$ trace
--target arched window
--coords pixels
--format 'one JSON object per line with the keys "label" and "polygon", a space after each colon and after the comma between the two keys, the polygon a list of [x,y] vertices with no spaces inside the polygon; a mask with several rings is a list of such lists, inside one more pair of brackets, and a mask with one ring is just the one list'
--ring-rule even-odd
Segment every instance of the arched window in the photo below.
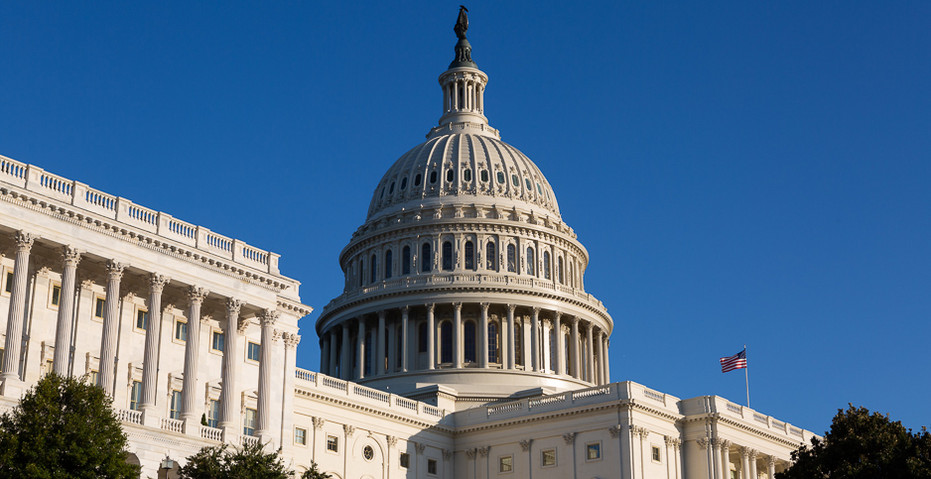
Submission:
{"label": "arched window", "polygon": [[395,182],[392,182],[389,187],[389,189],[388,193],[391,194],[393,193],[395,186]]}
{"label": "arched window", "polygon": [[467,241],[465,244],[465,269],[470,270],[475,270],[475,260],[474,243],[471,241]]}
{"label": "arched window", "polygon": [[[395,342],[399,350],[402,343],[402,330],[401,326],[397,326],[394,331],[395,337]],[[398,369],[402,366],[402,357],[407,351],[401,352],[400,350],[395,356],[395,362],[394,367]]]}
{"label": "arched window", "polygon": [[450,169],[446,171],[446,181],[448,182],[452,182],[454,179],[454,171]]}
{"label": "arched window", "polygon": [[551,276],[550,255],[549,251],[543,251],[543,259],[544,279],[549,280]]}
{"label": "arched window", "polygon": [[449,321],[445,321],[441,323],[440,330],[441,341],[440,342],[441,349],[440,354],[440,361],[443,363],[453,363],[453,340],[452,323]]}
{"label": "arched window", "polygon": [[414,181],[414,186],[418,186],[421,184],[422,178],[421,174],[419,173],[417,174],[416,175]]}
{"label": "arched window", "polygon": [[467,363],[472,362],[476,362],[476,326],[474,321],[466,321],[464,324],[464,361]]}
{"label": "arched window", "polygon": [[497,257],[495,243],[490,241],[486,245],[486,269],[493,271],[498,271],[497,262]]}
{"label": "arched window", "polygon": [[495,322],[488,322],[488,363],[500,363],[499,351],[498,324]]}
{"label": "arched window", "polygon": [[377,278],[377,257],[373,253],[370,260],[370,283],[374,283]]}
{"label": "arched window", "polygon": [[522,347],[523,343],[523,331],[522,320],[519,318],[515,318],[513,336],[510,340],[513,340],[515,345],[515,356],[514,361],[516,365],[523,365],[523,351]]}
{"label": "arched window", "polygon": [[402,250],[402,274],[406,275],[410,274],[411,270],[411,254],[409,246],[404,246]]}
{"label": "arched window", "polygon": [[368,376],[368,375],[372,374],[372,367],[373,347],[375,341],[373,341],[373,335],[374,331],[367,331],[365,335],[364,342],[364,375]]}
{"label": "arched window", "polygon": [[393,262],[392,251],[390,249],[385,252],[384,271],[385,269],[384,276],[386,280],[392,277]]}
{"label": "arched window", "polygon": [[535,271],[534,264],[535,264],[534,257],[534,251],[532,247],[527,247],[526,264],[526,271],[528,275],[534,275]]}
{"label": "arched window", "polygon": [[437,171],[433,170],[435,171],[431,171],[430,176],[430,182],[431,184],[436,183],[437,179]]}
{"label": "arched window", "polygon": [[407,177],[403,177],[401,181],[400,190],[403,191],[406,189],[407,185],[408,178]]}
{"label": "arched window", "polygon": [[517,272],[516,246],[512,244],[507,244],[507,268],[508,272]]}
{"label": "arched window", "polygon": [[420,256],[421,272],[431,272],[432,268],[432,249],[430,243],[426,242],[422,244],[421,258]]}
{"label": "arched window", "polygon": [[452,242],[448,241],[445,241],[442,246],[442,266],[443,270],[449,271],[453,269]]}
{"label": "arched window", "polygon": [[418,326],[418,352],[423,353],[427,352],[428,348],[428,326],[427,322],[421,322]]}
{"label": "arched window", "polygon": [[569,374],[573,371],[570,371],[570,366],[571,360],[570,362],[571,355],[570,353],[571,339],[570,335],[567,333],[563,335],[564,352],[565,364],[565,369],[567,374]]}
{"label": "arched window", "polygon": [[565,284],[564,277],[563,258],[559,256],[557,263],[557,278],[559,283],[561,284]]}
{"label": "arched window", "polygon": [[359,270],[358,274],[359,282],[359,286],[363,286],[364,284],[364,259],[360,258],[359,261]]}

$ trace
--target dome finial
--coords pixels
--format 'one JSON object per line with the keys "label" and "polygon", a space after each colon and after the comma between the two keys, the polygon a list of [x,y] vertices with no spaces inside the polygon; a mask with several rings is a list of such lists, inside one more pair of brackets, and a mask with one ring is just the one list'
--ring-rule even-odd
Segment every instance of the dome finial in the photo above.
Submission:
{"label": "dome finial", "polygon": [[468,29],[468,10],[464,5],[460,5],[457,21],[454,27],[454,31],[457,35],[458,41],[455,47],[455,57],[448,68],[465,67],[470,67],[477,68],[477,65],[472,61],[471,54],[471,46],[466,38],[466,32]]}

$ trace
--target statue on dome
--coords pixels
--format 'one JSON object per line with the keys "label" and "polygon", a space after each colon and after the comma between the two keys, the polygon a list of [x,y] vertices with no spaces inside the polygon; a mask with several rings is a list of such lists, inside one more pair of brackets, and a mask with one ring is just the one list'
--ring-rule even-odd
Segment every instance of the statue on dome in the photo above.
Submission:
{"label": "statue on dome", "polygon": [[464,5],[460,5],[460,8],[456,25],[454,26],[454,30],[456,34],[459,39],[466,39],[466,32],[468,28],[468,18],[467,14],[468,10]]}

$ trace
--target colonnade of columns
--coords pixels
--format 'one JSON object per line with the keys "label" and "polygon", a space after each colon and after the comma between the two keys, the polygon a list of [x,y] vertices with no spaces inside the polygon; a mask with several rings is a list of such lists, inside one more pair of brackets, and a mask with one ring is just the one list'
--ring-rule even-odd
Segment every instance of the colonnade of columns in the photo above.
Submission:
{"label": "colonnade of columns", "polygon": [[444,112],[474,111],[480,113],[483,111],[483,103],[484,83],[478,80],[459,79],[450,81],[443,86],[444,96]]}
{"label": "colonnade of columns", "polygon": [[708,449],[715,466],[711,469],[715,471],[714,479],[732,479],[730,474],[732,462],[731,453],[739,454],[738,462],[734,462],[738,474],[737,479],[758,479],[764,471],[766,479],[775,479],[777,464],[781,461],[774,456],[763,454],[754,449],[744,446],[740,446],[729,440],[720,438],[710,439],[699,440],[699,445]]}
{"label": "colonnade of columns", "polygon": [[[27,287],[30,279],[30,253],[36,239],[34,235],[19,230],[15,235],[15,258],[0,379],[0,394],[9,397],[19,397],[25,389],[23,357],[23,346],[31,339],[24,337],[23,330],[27,319],[26,306],[29,302]],[[158,273],[148,273],[148,318],[146,323],[140,407],[143,425],[159,427],[165,407],[157,401],[168,396],[157,392],[162,318],[162,296],[170,278]],[[241,405],[239,377],[241,362],[240,339],[248,323],[239,318],[243,302],[234,298],[225,298],[226,323],[223,329],[224,343],[219,424],[225,440],[232,440],[240,434]],[[183,382],[180,417],[186,434],[201,435],[200,417],[203,413],[202,393],[198,394],[198,370],[204,351],[199,351],[201,323],[207,319],[201,315],[201,308],[210,292],[203,288],[191,285],[186,290],[188,302]],[[61,290],[56,321],[52,371],[60,375],[71,375],[72,363],[76,289],[78,266],[84,254],[70,246],[55,246],[61,248]],[[117,350],[120,337],[120,318],[121,286],[126,265],[112,259],[106,263],[106,282],[97,383],[113,396],[117,374]],[[272,309],[265,309],[259,317],[261,326],[261,350],[259,364],[256,434],[263,438],[271,433],[272,366],[273,354],[282,333],[274,329],[279,313]],[[288,347],[296,347],[297,336],[288,334]]]}
{"label": "colonnade of columns", "polygon": [[[522,307],[512,304],[499,305],[486,302],[466,304],[456,302],[408,306],[355,317],[347,317],[321,334],[321,372],[349,380],[360,380],[368,377],[442,368],[484,368],[529,371],[567,376],[595,384],[610,383],[608,364],[608,333],[593,321],[535,307]],[[464,308],[469,316],[463,320]]]}

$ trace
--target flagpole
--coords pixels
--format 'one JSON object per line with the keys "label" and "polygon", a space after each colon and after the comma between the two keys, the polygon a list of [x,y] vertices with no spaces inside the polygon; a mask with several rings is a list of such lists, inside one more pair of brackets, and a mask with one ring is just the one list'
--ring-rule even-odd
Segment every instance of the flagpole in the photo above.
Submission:
{"label": "flagpole", "polygon": [[747,346],[745,343],[744,347],[745,353],[745,358],[747,366],[745,368],[745,379],[747,399],[747,407],[750,408],[750,404],[749,381],[749,360],[747,352]]}

